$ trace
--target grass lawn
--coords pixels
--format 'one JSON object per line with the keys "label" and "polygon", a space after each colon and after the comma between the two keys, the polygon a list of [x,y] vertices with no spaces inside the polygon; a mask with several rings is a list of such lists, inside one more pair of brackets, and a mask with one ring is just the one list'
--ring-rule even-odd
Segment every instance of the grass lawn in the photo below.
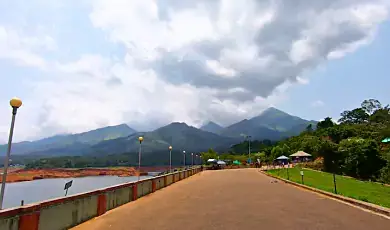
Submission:
{"label": "grass lawn", "polygon": [[[377,183],[361,181],[359,180],[336,175],[337,194],[344,196],[368,202],[379,205],[385,207],[390,208],[390,186],[388,186]],[[305,185],[316,188],[326,191],[334,193],[333,175],[329,173],[317,171],[302,169],[304,173],[303,181]],[[297,167],[295,168],[288,168],[290,180],[298,183],[302,183],[300,173],[301,169]],[[287,169],[276,169],[272,170],[268,170],[267,173],[276,176],[287,179]]]}

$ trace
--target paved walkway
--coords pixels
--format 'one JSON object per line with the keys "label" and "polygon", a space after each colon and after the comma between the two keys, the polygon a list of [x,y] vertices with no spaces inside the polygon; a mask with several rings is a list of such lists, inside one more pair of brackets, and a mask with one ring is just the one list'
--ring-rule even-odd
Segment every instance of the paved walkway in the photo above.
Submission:
{"label": "paved walkway", "polygon": [[203,230],[272,229],[294,229],[301,230],[306,229],[310,230],[319,229],[343,229],[364,230],[389,229],[390,220],[385,218],[316,194],[299,189],[281,182],[272,184],[273,179],[261,174],[255,169],[238,169],[235,170],[206,171],[149,195],[110,211],[103,215],[78,226],[74,230],[106,229],[147,230],[151,229],[168,230],[184,229],[189,230]]}

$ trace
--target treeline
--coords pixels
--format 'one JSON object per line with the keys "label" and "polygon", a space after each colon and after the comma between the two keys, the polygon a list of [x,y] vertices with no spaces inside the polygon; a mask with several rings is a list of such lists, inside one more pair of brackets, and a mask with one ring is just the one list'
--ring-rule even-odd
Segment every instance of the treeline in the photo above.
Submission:
{"label": "treeline", "polygon": [[278,142],[273,141],[265,139],[267,140],[255,140],[250,142],[246,141],[234,145],[230,147],[230,150],[223,153],[218,153],[212,149],[210,149],[206,152],[202,152],[201,155],[204,163],[206,163],[208,159],[215,159],[237,161],[241,162],[243,164],[247,164],[249,157],[249,149],[251,153],[250,158],[252,163],[259,159],[263,162],[268,161],[267,157],[269,158],[271,152],[273,148]]}
{"label": "treeline", "polygon": [[[27,160],[29,161],[22,161],[21,163],[25,165],[26,168],[33,168],[37,169],[42,168],[76,168],[99,167],[129,166],[138,166],[138,153],[134,152],[128,153],[129,152],[120,154],[98,155],[69,156],[57,157],[43,157],[32,159]],[[169,165],[169,150],[165,151],[161,151],[150,153],[143,153],[142,155],[141,162],[142,166],[160,166]],[[177,166],[183,165],[183,154],[178,151],[172,151],[172,165]],[[191,160],[188,152],[186,161],[187,165],[191,165]]]}
{"label": "treeline", "polygon": [[[309,125],[301,134],[273,144],[272,146],[261,144],[258,149],[250,152],[257,152],[263,161],[270,162],[282,155],[289,155],[299,151],[304,151],[312,155],[316,162],[308,165],[324,171],[333,172],[354,177],[359,179],[380,181],[386,183],[390,183],[390,143],[381,143],[384,139],[390,137],[390,109],[388,105],[384,106],[376,99],[369,99],[362,102],[360,107],[347,111],[341,112],[341,117],[336,123],[329,116],[317,123],[316,127]],[[244,148],[248,149],[248,143],[241,143],[240,153],[246,153],[242,156],[248,157],[247,152]],[[210,153],[205,153],[206,159]],[[233,155],[238,154],[233,151]]]}

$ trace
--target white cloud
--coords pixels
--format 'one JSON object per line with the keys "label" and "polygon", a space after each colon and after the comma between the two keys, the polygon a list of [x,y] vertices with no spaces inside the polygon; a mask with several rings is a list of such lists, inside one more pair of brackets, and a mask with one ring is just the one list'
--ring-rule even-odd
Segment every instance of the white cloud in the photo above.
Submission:
{"label": "white cloud", "polygon": [[[0,17],[0,59],[7,59],[23,66],[45,70],[40,79],[26,81],[26,105],[19,113],[32,114],[23,124],[24,137],[44,136],[60,132],[78,132],[102,126],[128,122],[138,129],[147,129],[176,120],[185,121],[193,125],[201,124],[206,120],[212,120],[224,125],[255,115],[271,104],[276,105],[286,98],[286,91],[293,83],[309,84],[309,79],[303,75],[329,59],[342,57],[371,42],[374,38],[377,26],[388,17],[388,1],[374,0],[296,0],[292,1],[216,0],[183,1],[169,0],[118,0],[72,1],[56,5],[51,1],[41,0],[28,6],[43,10],[29,16],[31,27],[44,29],[26,29],[25,23],[27,19],[19,20],[23,24],[14,24],[9,20],[3,25]],[[23,9],[13,6],[12,18]],[[7,123],[0,123],[0,127],[6,127]],[[312,104],[320,105],[319,101]]]}
{"label": "white cloud", "polygon": [[56,50],[56,44],[54,40],[49,36],[29,36],[14,30],[6,28],[0,25],[0,59],[12,59],[17,63],[23,66],[30,66],[39,68],[43,69],[46,68],[46,61],[38,53],[39,51],[50,50]]}
{"label": "white cloud", "polygon": [[312,108],[313,107],[320,107],[324,106],[324,102],[320,100],[317,100],[311,103]]}

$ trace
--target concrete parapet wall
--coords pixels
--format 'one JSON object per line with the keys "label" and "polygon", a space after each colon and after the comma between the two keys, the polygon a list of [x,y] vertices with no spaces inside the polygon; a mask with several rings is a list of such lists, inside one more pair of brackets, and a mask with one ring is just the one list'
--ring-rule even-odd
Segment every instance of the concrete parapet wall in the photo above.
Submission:
{"label": "concrete parapet wall", "polygon": [[60,203],[56,203],[50,206],[44,207],[40,210],[39,223],[39,230],[65,229],[74,226],[87,220],[97,216],[98,195],[93,195],[91,196],[87,196],[82,198],[69,201],[65,201]]}
{"label": "concrete parapet wall", "polygon": [[133,185],[110,191],[106,192],[106,199],[107,205],[106,203],[107,210],[110,210],[117,207],[127,203],[133,200]]}
{"label": "concrete parapet wall", "polygon": [[180,180],[180,173],[175,173],[174,176],[174,182],[176,182]]}
{"label": "concrete parapet wall", "polygon": [[139,181],[122,184],[89,192],[51,200],[15,208],[0,210],[0,230],[56,230],[67,229],[77,225],[90,219],[103,214],[107,211],[115,208],[149,194],[164,187],[168,186],[178,181],[196,173],[200,172],[200,168],[196,168],[180,172],[176,172],[169,174]]}
{"label": "concrete parapet wall", "polygon": [[155,183],[155,189],[158,190],[164,187],[165,187],[164,178],[165,177],[159,177],[154,179],[153,179]]}
{"label": "concrete parapet wall", "polygon": [[168,186],[172,184],[173,182],[173,175],[172,174],[168,174],[166,177],[166,186]]}
{"label": "concrete parapet wall", "polygon": [[144,181],[140,181],[138,184],[137,182],[137,198],[139,198],[143,196],[147,195],[152,192],[152,180],[148,180]]}
{"label": "concrete parapet wall", "polygon": [[19,216],[10,216],[12,217],[1,219],[0,220],[0,229],[3,230],[18,230],[19,228],[19,223],[18,225],[19,220]]}

